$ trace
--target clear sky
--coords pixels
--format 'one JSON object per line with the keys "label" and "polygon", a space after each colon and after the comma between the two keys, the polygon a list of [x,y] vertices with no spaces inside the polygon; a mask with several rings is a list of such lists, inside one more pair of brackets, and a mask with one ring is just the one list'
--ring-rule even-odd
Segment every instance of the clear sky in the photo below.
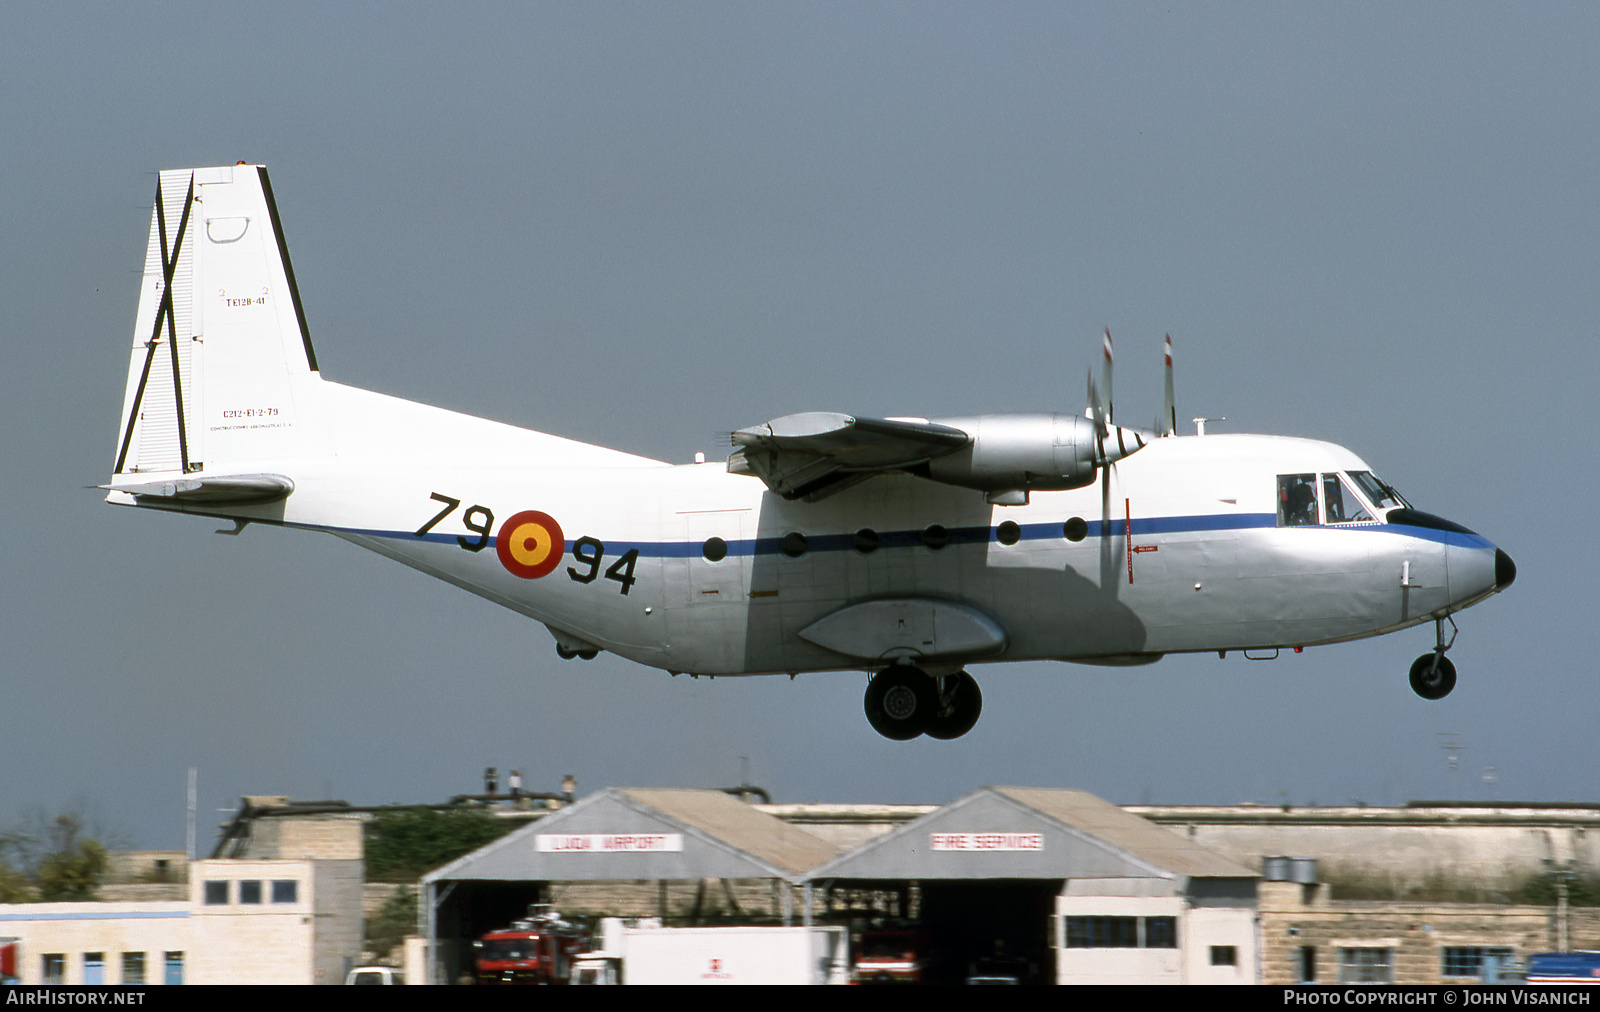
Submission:
{"label": "clear sky", "polygon": [[[199,767],[202,834],[246,792],[379,803],[438,800],[477,789],[483,767],[520,768],[529,786],[726,786],[747,775],[782,801],[943,802],[988,783],[1086,788],[1116,802],[1396,803],[1429,796],[1596,801],[1596,548],[1573,523],[1595,502],[1596,279],[1600,277],[1600,9],[1590,4],[1013,4],[574,4],[6,4],[0,7],[0,102],[4,603],[0,611],[0,826],[33,809],[82,808],[122,845],[182,846],[186,768]],[[1404,675],[1432,628],[1260,662],[1197,654],[1130,671],[1047,663],[982,667],[985,717],[964,740],[890,743],[864,722],[861,674],[690,681],[613,658],[562,663],[542,627],[328,536],[263,528],[218,538],[213,521],[110,508],[90,486],[108,480],[156,170],[245,160],[269,166],[324,377],[673,461],[725,452],[728,431],[800,409],[929,416],[1004,410],[1079,410],[1104,326],[1118,338],[1118,419],[1143,423],[1159,409],[1161,334],[1177,342],[1179,417],[1227,416],[1215,429],[1323,437],[1353,448],[1418,506],[1481,531],[1517,560],[1515,588],[1460,617],[1457,692],[1437,704],[1415,698]]]}

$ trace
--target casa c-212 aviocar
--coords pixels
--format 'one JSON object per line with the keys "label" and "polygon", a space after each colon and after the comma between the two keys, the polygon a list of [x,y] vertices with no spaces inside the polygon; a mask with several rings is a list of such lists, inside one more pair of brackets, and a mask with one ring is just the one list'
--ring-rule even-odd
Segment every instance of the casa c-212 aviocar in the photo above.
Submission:
{"label": "casa c-212 aviocar", "polygon": [[1431,700],[1450,693],[1456,678],[1443,628],[1454,613],[1511,585],[1516,569],[1507,553],[1461,525],[1415,509],[1353,452],[1325,442],[1265,435],[1176,435],[1169,353],[1165,418],[1150,432],[1116,425],[1091,381],[1087,412],[878,419],[822,412],[791,415],[736,430],[728,460],[675,465],[325,381],[317,363],[265,167],[243,164],[160,173],[107,501],[142,508],[328,532],[544,623],[561,657],[591,659],[602,649],[669,672],[726,676],[848,670],[867,672],[866,719],[890,739],[960,737],[977,722],[983,698],[968,668],[982,662],[1051,659],[1110,665],[1144,664],[1176,652],[1285,649],[1357,639],[1433,621],[1437,646],[1410,667],[1411,688]]}

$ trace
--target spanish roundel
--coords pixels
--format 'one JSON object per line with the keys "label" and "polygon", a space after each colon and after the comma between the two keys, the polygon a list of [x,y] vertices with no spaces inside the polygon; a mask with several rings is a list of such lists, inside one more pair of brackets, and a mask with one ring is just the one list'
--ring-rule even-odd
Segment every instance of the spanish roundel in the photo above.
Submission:
{"label": "spanish roundel", "polygon": [[536,579],[551,573],[559,564],[565,549],[564,535],[558,523],[544,512],[530,510],[517,513],[503,523],[496,538],[496,552],[503,566],[514,575],[524,579]]}

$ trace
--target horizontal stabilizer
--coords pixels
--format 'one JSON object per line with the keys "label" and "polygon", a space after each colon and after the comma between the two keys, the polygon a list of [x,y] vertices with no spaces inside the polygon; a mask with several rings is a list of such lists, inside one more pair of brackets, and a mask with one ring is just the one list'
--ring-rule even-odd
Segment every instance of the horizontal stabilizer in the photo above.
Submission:
{"label": "horizontal stabilizer", "polygon": [[109,491],[125,493],[142,499],[170,500],[181,503],[242,505],[273,502],[286,498],[294,491],[294,482],[285,476],[273,474],[246,474],[219,476],[201,476],[191,475],[138,484],[113,484],[99,486]]}

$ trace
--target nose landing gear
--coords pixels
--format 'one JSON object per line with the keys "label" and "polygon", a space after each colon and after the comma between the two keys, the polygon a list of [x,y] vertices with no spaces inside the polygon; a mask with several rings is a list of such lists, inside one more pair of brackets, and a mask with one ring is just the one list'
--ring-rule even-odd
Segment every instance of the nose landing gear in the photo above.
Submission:
{"label": "nose landing gear", "polygon": [[1440,652],[1433,652],[1420,656],[1411,666],[1409,677],[1411,688],[1422,698],[1432,700],[1442,699],[1452,691],[1456,682],[1456,672],[1454,664]]}
{"label": "nose landing gear", "polygon": [[937,678],[909,665],[895,665],[880,672],[870,681],[865,694],[864,707],[868,721],[879,733],[893,740],[910,740],[922,735],[947,740],[962,736],[974,726],[982,710],[982,697],[976,681],[963,670]]}
{"label": "nose landing gear", "polygon": [[[1452,691],[1456,683],[1456,668],[1444,654],[1452,645],[1459,630],[1449,616],[1436,620],[1436,646],[1433,651],[1418,657],[1409,670],[1409,680],[1413,691],[1422,698],[1432,700],[1442,699]],[[1443,624],[1447,620],[1453,629],[1450,639],[1446,644],[1443,635]]]}

